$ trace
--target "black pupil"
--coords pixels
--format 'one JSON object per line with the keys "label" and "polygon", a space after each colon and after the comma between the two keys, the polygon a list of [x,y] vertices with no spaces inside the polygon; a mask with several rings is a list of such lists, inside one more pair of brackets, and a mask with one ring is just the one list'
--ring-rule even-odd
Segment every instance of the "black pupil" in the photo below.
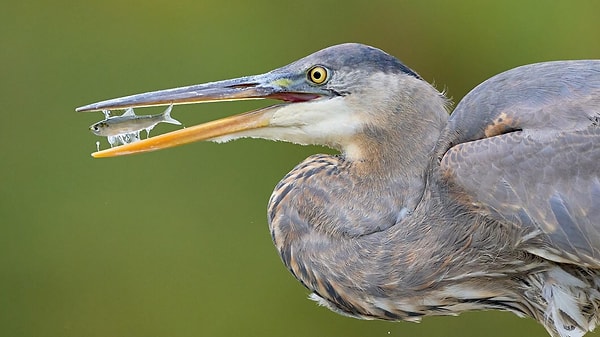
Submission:
{"label": "black pupil", "polygon": [[322,75],[320,71],[316,70],[313,72],[313,76],[315,80],[319,80],[320,79]]}

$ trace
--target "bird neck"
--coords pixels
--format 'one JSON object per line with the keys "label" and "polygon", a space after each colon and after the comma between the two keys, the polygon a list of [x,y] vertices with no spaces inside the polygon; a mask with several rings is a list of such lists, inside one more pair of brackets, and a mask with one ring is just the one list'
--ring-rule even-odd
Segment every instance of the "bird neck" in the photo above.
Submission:
{"label": "bird neck", "polygon": [[386,184],[398,184],[400,189],[407,197],[412,194],[420,195],[424,185],[426,171],[431,163],[435,145],[447,124],[448,114],[446,107],[448,103],[447,99],[428,83],[414,78],[404,78],[397,82],[388,83],[389,86],[397,85],[397,90],[391,90],[394,94],[378,100],[379,103],[370,106],[370,123],[365,124],[361,132],[356,134],[342,149],[345,160],[351,162],[355,175],[376,177]]}
{"label": "bird neck", "polygon": [[[375,105],[363,106],[370,113],[361,131],[341,143],[342,156],[316,155],[308,158],[292,170],[277,186],[269,202],[269,223],[273,240],[285,265],[323,304],[339,312],[358,317],[385,317],[396,320],[403,315],[373,308],[371,299],[383,292],[406,288],[409,279],[397,274],[409,266],[414,252],[425,244],[435,243],[439,238],[423,235],[424,203],[436,202],[427,188],[435,145],[447,122],[446,101],[437,91],[423,81],[413,79],[420,82],[402,86],[400,82],[394,95],[374,100]],[[413,92],[404,90],[415,86],[422,86]],[[359,107],[359,100],[347,104]],[[362,95],[347,98],[347,100],[359,99]],[[424,275],[423,282],[431,281]]]}

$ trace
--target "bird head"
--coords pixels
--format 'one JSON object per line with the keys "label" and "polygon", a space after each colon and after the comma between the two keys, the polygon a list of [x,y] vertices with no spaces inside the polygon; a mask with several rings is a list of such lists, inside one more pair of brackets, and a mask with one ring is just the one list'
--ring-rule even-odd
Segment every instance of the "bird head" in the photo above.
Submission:
{"label": "bird head", "polygon": [[245,137],[287,141],[300,144],[324,145],[345,152],[352,152],[355,137],[371,124],[386,123],[378,112],[385,110],[382,106],[391,98],[390,91],[398,90],[403,82],[425,82],[414,72],[394,57],[376,48],[354,43],[349,43],[329,47],[282,67],[263,74],[133,95],[100,102],[80,107],[76,111],[91,111],[177,104],[256,99],[273,99],[282,101],[282,103],[175,131],[137,142],[93,153],[93,157],[106,157],[151,151],[203,140],[222,142]]}

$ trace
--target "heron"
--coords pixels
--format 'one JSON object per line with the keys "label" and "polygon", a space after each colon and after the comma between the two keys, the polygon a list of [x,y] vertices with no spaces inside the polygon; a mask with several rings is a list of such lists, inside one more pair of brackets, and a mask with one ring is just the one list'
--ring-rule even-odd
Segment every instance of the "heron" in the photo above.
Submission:
{"label": "heron", "polygon": [[316,154],[301,162],[278,183],[268,203],[268,223],[272,240],[285,266],[311,293],[310,297],[333,311],[353,318],[416,322],[428,315],[453,315],[472,310],[502,310],[538,320],[552,337],[582,336],[598,325],[600,301],[600,60],[553,61],[517,67],[490,78],[469,92],[449,115],[450,102],[443,94],[395,57],[379,49],[362,44],[348,43],[325,48],[290,64],[263,74],[133,95],[82,106],[76,111],[90,111],[163,105],[251,99],[275,99],[280,103],[94,153],[93,157],[109,157],[166,148],[202,140],[222,142],[246,137],[326,146],[339,152],[335,155]]}

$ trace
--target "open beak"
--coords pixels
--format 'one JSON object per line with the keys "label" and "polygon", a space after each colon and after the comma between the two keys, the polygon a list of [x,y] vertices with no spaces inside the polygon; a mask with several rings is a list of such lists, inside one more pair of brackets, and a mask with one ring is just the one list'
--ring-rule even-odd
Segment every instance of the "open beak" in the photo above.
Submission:
{"label": "open beak", "polygon": [[[257,99],[276,99],[288,102],[303,102],[318,98],[327,94],[316,89],[300,90],[293,90],[294,87],[306,89],[299,77],[288,76],[280,71],[273,71],[266,74],[246,77],[145,93],[108,100],[79,107],[75,111],[90,111],[120,109],[135,107],[187,104],[206,102]],[[222,136],[236,134],[246,131],[261,128],[268,127],[273,115],[279,106],[276,105],[228,117],[149,138],[136,142],[92,153],[94,158],[110,157],[157,150]]]}

